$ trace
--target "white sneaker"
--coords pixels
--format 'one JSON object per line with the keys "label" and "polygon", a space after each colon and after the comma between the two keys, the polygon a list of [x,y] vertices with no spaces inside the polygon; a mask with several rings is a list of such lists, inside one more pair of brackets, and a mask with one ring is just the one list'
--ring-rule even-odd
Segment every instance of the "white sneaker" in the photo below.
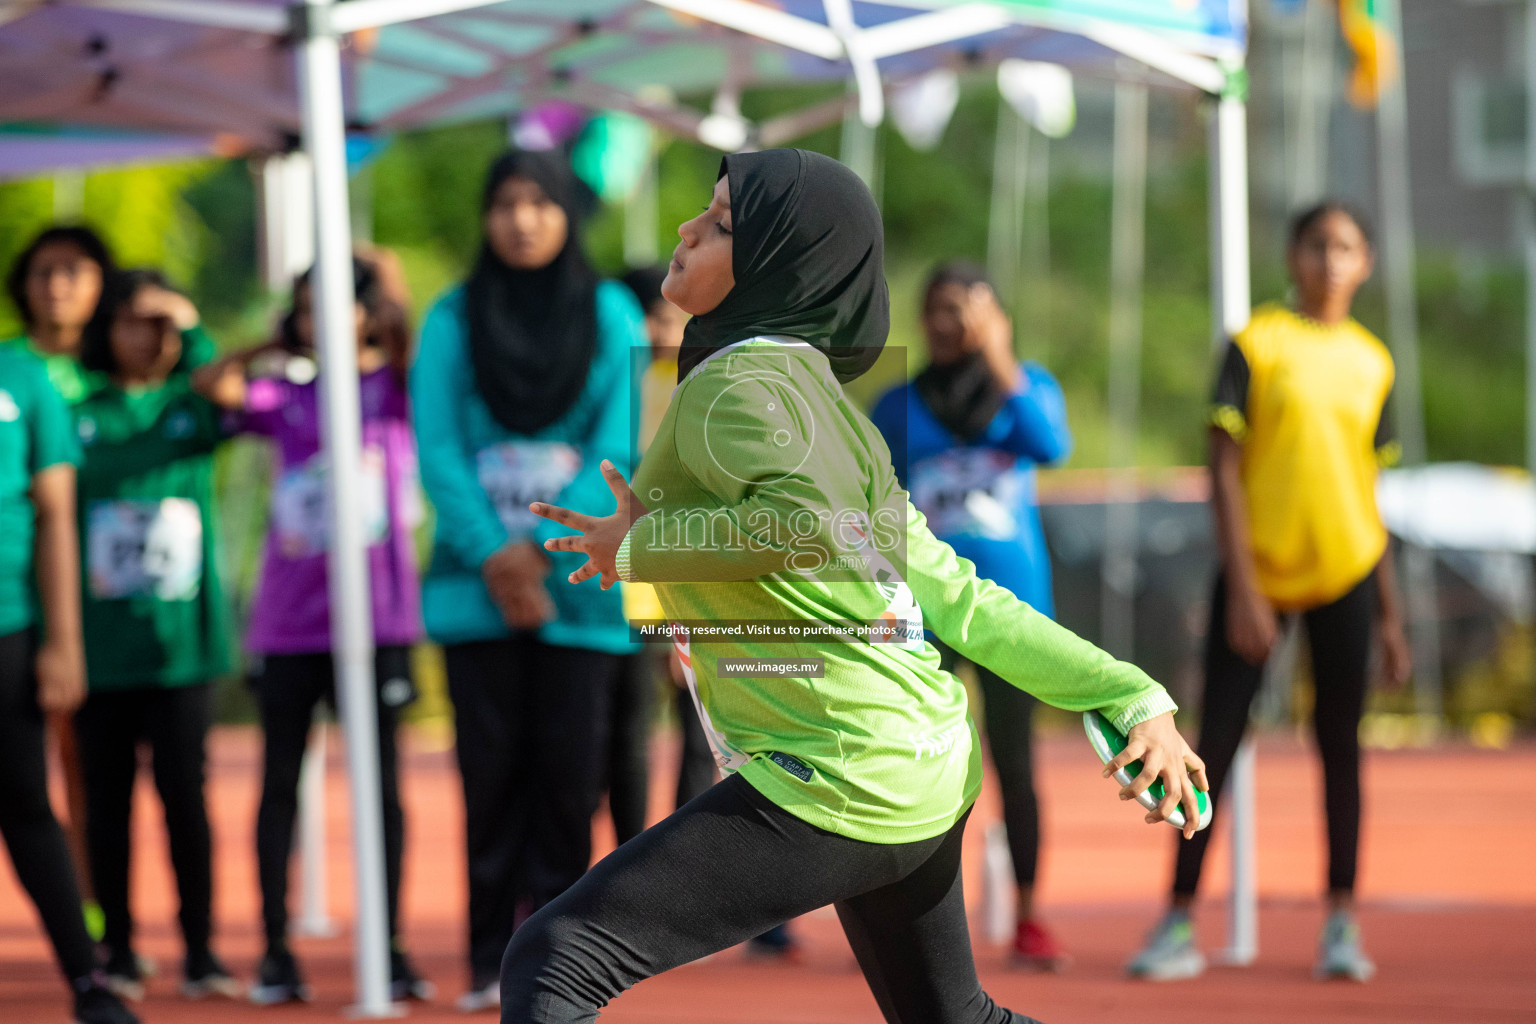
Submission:
{"label": "white sneaker", "polygon": [[1313,975],[1319,979],[1338,979],[1367,982],[1375,973],[1375,965],[1364,953],[1360,945],[1360,934],[1358,925],[1350,912],[1340,910],[1331,913],[1320,936],[1318,960]]}
{"label": "white sneaker", "polygon": [[1193,925],[1187,914],[1170,912],[1161,919],[1149,935],[1143,948],[1127,965],[1126,970],[1130,976],[1148,981],[1170,981],[1194,978],[1202,974],[1207,962],[1194,943]]}
{"label": "white sneaker", "polygon": [[458,1011],[464,1013],[475,1013],[500,1008],[500,984],[498,979],[480,989],[472,989],[462,994],[455,1002],[455,1006]]}

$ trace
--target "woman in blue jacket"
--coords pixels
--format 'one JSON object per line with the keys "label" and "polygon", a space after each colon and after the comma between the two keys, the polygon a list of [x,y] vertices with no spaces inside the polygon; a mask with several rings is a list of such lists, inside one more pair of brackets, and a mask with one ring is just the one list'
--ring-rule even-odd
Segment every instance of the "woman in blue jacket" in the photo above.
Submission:
{"label": "woman in blue jacket", "polygon": [[578,230],[582,188],[556,153],[510,151],[492,165],[483,196],[483,247],[467,280],[441,297],[426,316],[411,383],[422,478],[437,515],[432,561],[423,583],[423,612],[428,635],[443,645],[465,796],[469,871],[470,989],[458,1002],[467,1011],[496,1004],[501,957],[516,926],[581,876],[590,860],[590,825],[603,785],[609,699],[624,655],[634,650],[617,588],[546,586],[580,567],[582,556],[541,549],[561,528],[527,511],[534,500],[588,508],[613,500],[598,466],[604,456],[627,470],[630,435],[631,352],[646,345],[640,309],[624,285],[598,279],[583,257]]}
{"label": "woman in blue jacket", "polygon": [[[1014,359],[1012,328],[981,269],[956,261],[935,268],[925,289],[922,317],[930,364],[912,381],[883,395],[871,417],[888,442],[898,476],[938,537],[976,565],[978,575],[993,580],[1047,616],[1054,616],[1049,560],[1036,503],[1035,466],[1064,460],[1071,446],[1063,395],[1057,381],[1041,365]],[[984,705],[986,733],[1003,794],[1005,823],[1018,889],[1018,917],[1013,952],[1020,965],[1055,970],[1067,963],[1061,947],[1035,917],[1033,899],[1039,844],[1038,808],[1032,780],[1031,722],[1034,698],[977,664]],[[957,655],[940,645],[947,667],[952,669]]]}

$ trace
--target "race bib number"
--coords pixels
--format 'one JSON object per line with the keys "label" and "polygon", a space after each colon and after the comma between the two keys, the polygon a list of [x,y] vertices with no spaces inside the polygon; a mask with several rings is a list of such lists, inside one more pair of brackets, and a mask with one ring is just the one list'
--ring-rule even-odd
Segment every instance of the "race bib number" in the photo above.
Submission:
{"label": "race bib number", "polygon": [[203,574],[203,523],[197,503],[180,497],[159,500],[113,500],[92,502],[87,513],[87,568],[91,597],[103,601],[149,596],[164,601],[184,601],[198,596]]}
{"label": "race bib number", "polygon": [[[328,550],[330,534],[330,505],[327,486],[328,462],[321,453],[284,472],[275,484],[272,502],[273,531],[279,552],[284,558],[297,559],[321,554]],[[370,546],[382,542],[388,534],[389,519],[383,450],[376,446],[365,446],[361,452],[360,469],[360,498],[366,543]]]}
{"label": "race bib number", "polygon": [[1014,513],[1024,480],[1013,457],[1003,452],[982,448],[960,448],[922,459],[912,468],[909,481],[912,501],[928,520],[930,529],[939,537],[963,534],[1005,540],[1017,535],[1019,524]]}
{"label": "race bib number", "polygon": [[510,534],[530,533],[541,520],[527,508],[533,501],[553,503],[581,468],[582,460],[578,449],[566,443],[509,441],[481,450],[477,457],[477,473],[480,484],[491,499],[501,523]]}

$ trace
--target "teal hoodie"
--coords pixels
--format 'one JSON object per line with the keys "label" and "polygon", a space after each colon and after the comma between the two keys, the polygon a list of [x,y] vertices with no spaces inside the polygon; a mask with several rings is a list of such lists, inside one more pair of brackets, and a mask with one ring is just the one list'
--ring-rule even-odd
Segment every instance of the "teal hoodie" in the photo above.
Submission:
{"label": "teal hoodie", "polygon": [[[437,512],[431,565],[423,580],[423,616],[432,639],[447,644],[496,639],[512,635],[481,579],[481,563],[511,539],[527,539],[537,543],[570,531],[526,511],[534,499],[583,510],[611,508],[614,500],[598,466],[605,457],[628,476],[632,467],[631,397],[634,350],[647,347],[640,308],[628,288],[606,280],[597,289],[598,342],[589,374],[579,398],[562,418],[532,435],[514,434],[495,420],[477,390],[468,344],[468,322],[462,285],[442,295],[425,317],[410,384],[422,482]],[[623,654],[637,649],[623,614],[619,587],[602,592],[595,578],[573,587],[564,578],[586,561],[583,554],[548,551],[552,563],[547,585],[558,615],[537,632],[549,644]]]}

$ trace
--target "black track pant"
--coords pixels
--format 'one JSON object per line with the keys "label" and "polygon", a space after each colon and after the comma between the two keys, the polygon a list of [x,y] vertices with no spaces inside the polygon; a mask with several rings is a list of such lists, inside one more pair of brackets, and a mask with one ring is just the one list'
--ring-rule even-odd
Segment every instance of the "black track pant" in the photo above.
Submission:
{"label": "black track pant", "polygon": [[586,871],[591,859],[591,820],[599,805],[606,771],[611,696],[624,659],[616,655],[543,643],[531,634],[444,647],[448,682],[455,715],[458,759],[465,793],[469,896],[470,983],[477,989],[495,981],[508,941],[521,921],[564,891]]}
{"label": "black track pant", "polygon": [[502,1024],[572,1024],[595,1021],[599,1009],[638,981],[742,942],[773,924],[832,903],[883,1016],[891,1024],[1028,1024],[1029,1019],[997,1006],[979,985],[972,956],[961,881],[961,847],[965,818],[943,835],[903,846],[864,843],[815,828],[777,807],[738,776],[732,776],[603,860],[573,887],[534,916],[514,935],[502,966]]}
{"label": "black track pant", "polygon": [[[1041,840],[1038,802],[1033,781],[1032,720],[1036,699],[983,666],[974,664],[984,704],[984,725],[988,746],[998,777],[1003,802],[1004,822],[1016,881],[1022,888],[1035,885]],[[944,669],[953,671],[959,655],[946,645],[938,644]]]}
{"label": "black track pant", "polygon": [[179,897],[178,917],[188,958],[196,959],[208,953],[211,923],[212,861],[211,837],[205,802],[205,744],[211,716],[211,687],[206,684],[92,693],[76,717],[88,808],[87,838],[94,890],[104,915],[104,942],[112,951],[131,950],[133,927],[129,893],[132,800],[141,743],[149,744],[154,781],[161,798]]}
{"label": "black track pant", "polygon": [[0,829],[18,879],[36,907],[65,976],[73,980],[89,976],[96,966],[93,944],[87,932],[69,848],[48,800],[44,716],[38,705],[34,639],[29,630],[0,636]]}
{"label": "black track pant", "polygon": [[[1365,697],[1375,609],[1377,605],[1377,585],[1374,572],[1338,600],[1301,613],[1310,646],[1316,694],[1313,722],[1316,740],[1323,764],[1329,852],[1328,886],[1331,891],[1352,892],[1355,886],[1361,810],[1360,759],[1358,732]],[[1228,646],[1226,631],[1226,584],[1218,576],[1211,604],[1211,619],[1206,641],[1205,680],[1201,728],[1197,752],[1205,763],[1217,814],[1222,806],[1221,793],[1238,746],[1246,730],[1250,706],[1262,683],[1263,666],[1250,665]],[[1173,891],[1179,895],[1194,895],[1213,828],[1207,828],[1188,841],[1180,840]]]}
{"label": "black track pant", "polygon": [[652,702],[656,685],[655,660],[650,647],[634,654],[623,656],[611,703],[612,718],[608,760],[609,772],[607,783],[610,815],[614,825],[617,842],[620,846],[644,830],[647,816],[649,772],[649,744]]}
{"label": "black track pant", "polygon": [[[314,713],[321,700],[336,707],[333,656],[328,653],[266,655],[261,671],[254,680],[265,737],[264,777],[256,829],[256,839],[266,941],[270,951],[285,948],[288,920],[287,896],[300,772]],[[408,646],[383,646],[376,649],[375,664],[379,696],[377,713],[388,916],[391,936],[399,936],[399,898],[404,837],[403,815],[399,796],[396,730],[399,713],[414,697]]]}

